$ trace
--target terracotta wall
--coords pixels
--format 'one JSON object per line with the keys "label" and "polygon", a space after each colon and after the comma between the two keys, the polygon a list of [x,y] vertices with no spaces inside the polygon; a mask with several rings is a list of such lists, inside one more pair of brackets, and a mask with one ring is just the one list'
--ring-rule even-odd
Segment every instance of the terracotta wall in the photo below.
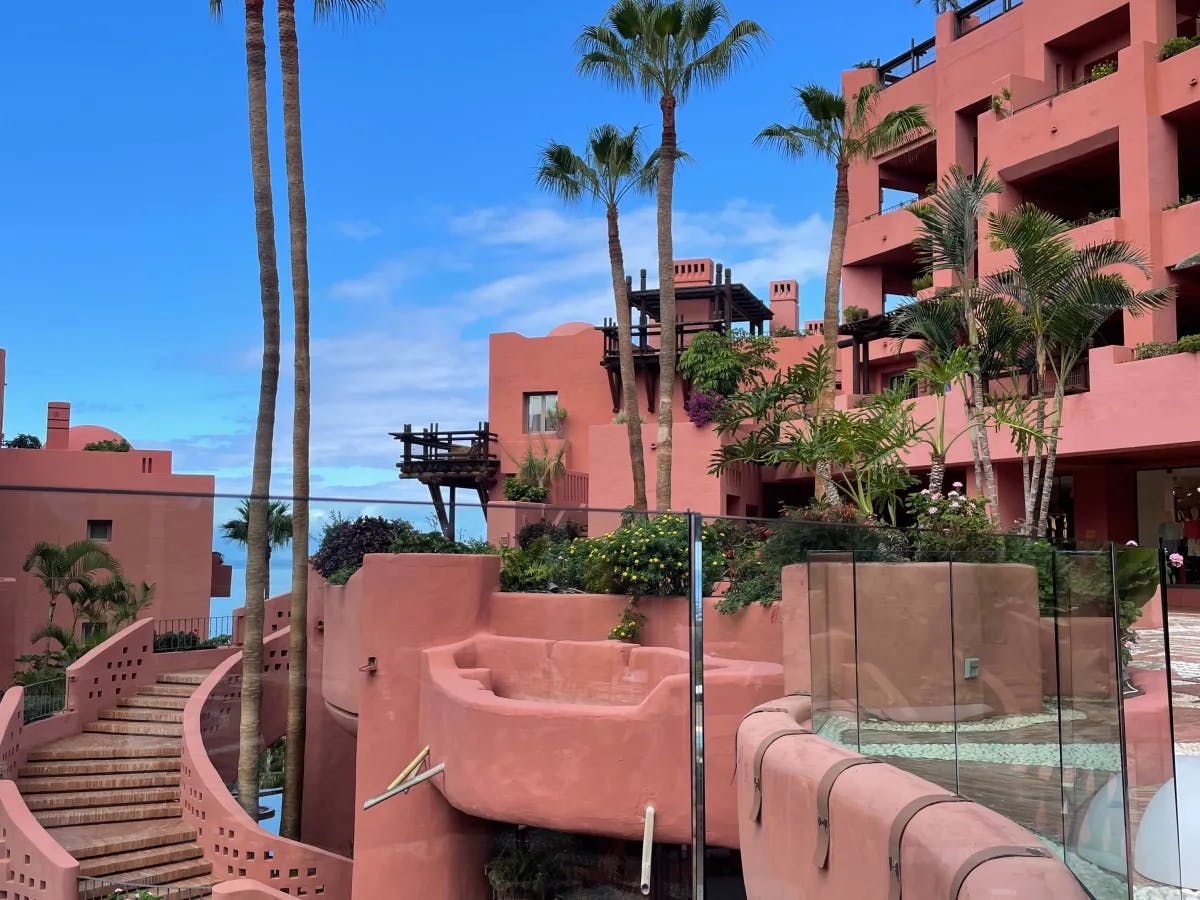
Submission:
{"label": "terracotta wall", "polygon": [[[353,861],[345,857],[267,833],[242,810],[225,786],[232,771],[236,772],[237,736],[239,722],[242,655],[237,653],[215,668],[189,700],[184,712],[182,779],[181,795],[184,819],[197,829],[198,840],[218,877],[248,877],[297,895],[301,890],[309,894],[321,893],[340,900],[350,897]],[[264,743],[271,743],[281,736],[285,725],[288,633],[286,627],[264,640],[262,731]]]}
{"label": "terracotta wall", "polygon": [[70,900],[78,895],[79,864],[49,836],[25,805],[14,782],[3,779],[0,784],[0,852],[4,854],[6,873],[5,883],[14,898],[20,897],[24,900]]}
{"label": "terracotta wall", "polygon": [[212,896],[229,900],[276,900],[292,896],[266,886],[259,882],[248,879],[239,879],[231,881],[223,882],[214,886]]}
{"label": "terracotta wall", "polygon": [[[7,684],[16,657],[29,651],[31,635],[46,622],[49,601],[39,581],[22,571],[22,562],[35,541],[42,540],[64,544],[86,538],[88,520],[112,520],[112,541],[108,546],[131,581],[157,583],[158,593],[145,615],[178,619],[207,618],[212,587],[213,477],[171,474],[170,454],[158,450],[115,453],[74,450],[0,450],[0,486],[27,486],[31,489],[4,491],[5,516],[0,521],[0,575],[17,579],[5,588],[5,602],[0,614],[0,683]],[[195,493],[192,497],[105,493],[130,490]],[[70,625],[69,603],[61,601],[55,619],[62,625]],[[143,472],[143,456],[154,461],[152,472]],[[77,488],[88,492],[66,492],[58,488]]]}
{"label": "terracotta wall", "polygon": [[[813,735],[791,736],[777,740],[762,759],[761,820],[751,820],[755,752],[769,735],[807,720],[810,710],[798,703],[791,713],[766,711],[747,717],[738,731],[738,764],[736,774],[742,863],[747,895],[754,900],[835,900],[887,896],[889,887],[889,831],[900,810],[913,799],[937,791],[928,782],[885,763],[856,767],[841,774],[831,795],[829,817],[830,846],[827,869],[819,869],[812,863],[817,831],[816,798],[818,783],[830,766],[856,754]],[[902,841],[900,867],[905,898],[947,898],[956,870],[974,851],[995,846],[1041,846],[1037,837],[1000,815],[973,802],[938,804],[919,813],[909,822]],[[1087,895],[1061,861],[1049,855],[1045,858],[996,860],[976,869],[966,880],[959,900],[990,900],[997,897],[1046,898],[1083,900]]]}

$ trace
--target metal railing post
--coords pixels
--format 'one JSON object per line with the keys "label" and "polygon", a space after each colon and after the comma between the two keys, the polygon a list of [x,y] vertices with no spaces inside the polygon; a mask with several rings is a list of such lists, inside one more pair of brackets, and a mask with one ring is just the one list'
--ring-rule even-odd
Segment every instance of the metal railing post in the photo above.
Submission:
{"label": "metal railing post", "polygon": [[706,834],[704,758],[704,711],[703,584],[702,515],[688,512],[688,525],[690,582],[689,587],[689,668],[691,701],[690,722],[693,742],[691,764],[692,814],[692,900],[705,900],[705,852]]}

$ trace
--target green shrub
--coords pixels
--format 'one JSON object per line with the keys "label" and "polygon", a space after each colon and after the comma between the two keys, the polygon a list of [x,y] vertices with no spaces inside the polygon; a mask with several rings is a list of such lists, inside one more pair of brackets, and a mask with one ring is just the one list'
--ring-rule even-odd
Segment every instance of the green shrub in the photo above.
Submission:
{"label": "green shrub", "polygon": [[620,621],[609,633],[609,639],[630,643],[637,643],[645,623],[645,616],[638,610],[635,599],[631,599],[623,611]]}
{"label": "green shrub", "polygon": [[843,321],[848,324],[859,321],[868,317],[867,311],[861,307],[850,305],[843,308]]}
{"label": "green shrub", "polygon": [[549,489],[535,484],[529,484],[513,476],[508,476],[504,483],[504,496],[507,501],[518,502],[544,503],[549,495]]}
{"label": "green shrub", "polygon": [[1099,62],[1093,65],[1090,69],[1088,74],[1090,81],[1095,81],[1113,74],[1117,71],[1117,65],[1116,61],[1111,59]]}
{"label": "green shrub", "polygon": [[114,452],[130,452],[132,448],[129,442],[123,439],[108,439],[104,440],[92,442],[85,445],[83,449],[87,451]]}
{"label": "green shrub", "polygon": [[906,507],[916,522],[916,530],[910,534],[914,560],[922,561],[994,562],[1000,558],[1003,547],[1002,538],[996,535],[988,513],[987,500],[981,497],[968,497],[961,493],[962,484],[956,481],[946,494],[931,493],[927,490],[912,494],[906,499]]}
{"label": "green shrub", "polygon": [[694,336],[686,350],[678,358],[679,375],[690,381],[695,392],[728,397],[738,390],[744,378],[751,370],[772,369],[776,366],[771,356],[775,348],[770,336],[749,336],[743,330],[727,334],[717,331],[704,331]]}
{"label": "green shrub", "polygon": [[1054,615],[1057,610],[1057,597],[1055,581],[1055,549],[1048,541],[1007,534],[1004,538],[1004,561],[1032,566],[1037,571],[1039,608],[1040,616],[1047,617]]}
{"label": "green shrub", "polygon": [[[646,517],[630,514],[619,528],[605,535],[575,542],[569,546],[568,555],[581,557],[585,589],[590,592],[630,595],[687,596],[689,585],[687,520],[681,515],[659,515]],[[708,595],[725,568],[719,549],[719,537],[710,525],[702,529],[703,555],[703,592]]]}
{"label": "green shrub", "polygon": [[328,576],[327,581],[332,584],[338,585],[342,585],[346,584],[357,570],[357,567],[351,566],[347,566],[338,569]]}
{"label": "green shrub", "polygon": [[795,337],[799,335],[798,331],[787,326],[780,326],[771,328],[771,336],[776,338],[791,337]]}
{"label": "green shrub", "polygon": [[527,547],[516,546],[500,548],[501,562],[500,587],[503,592],[552,592],[577,591],[581,589],[584,581],[582,570],[583,557],[570,551],[576,545],[569,541],[555,541],[545,536],[533,540]]}
{"label": "green shrub", "polygon": [[579,523],[568,519],[561,524],[555,524],[544,518],[527,524],[517,531],[516,542],[519,547],[526,548],[539,538],[545,537],[554,542],[569,542],[577,539],[583,535],[584,527]]}
{"label": "green shrub", "polygon": [[784,566],[807,562],[811,554],[825,552],[851,552],[857,561],[888,561],[904,559],[907,554],[907,543],[902,531],[882,526],[848,506],[831,506],[821,502],[814,502],[804,509],[785,509],[783,518],[767,527],[758,527],[755,533],[730,531],[722,554],[726,562],[725,573],[731,586],[715,607],[720,613],[730,614],[755,603],[767,606],[779,601],[782,593],[781,577]]}
{"label": "green shrub", "polygon": [[42,449],[42,444],[41,439],[34,435],[24,433],[20,433],[11,439],[5,442],[4,446],[13,449]]}
{"label": "green shrub", "polygon": [[351,574],[361,566],[365,554],[390,552],[402,528],[413,529],[408,523],[376,516],[362,516],[351,521],[334,515],[325,526],[318,550],[311,558],[311,565],[322,576],[328,578],[340,570],[349,569]]}
{"label": "green shrub", "polygon": [[914,294],[933,287],[933,273],[927,272],[912,280],[912,290]]}
{"label": "green shrub", "polygon": [[1175,342],[1154,342],[1139,344],[1135,349],[1135,356],[1136,360],[1142,360],[1172,355],[1179,353],[1200,353],[1200,334],[1186,335]]}
{"label": "green shrub", "polygon": [[1200,46],[1200,37],[1177,37],[1169,39],[1165,42],[1160,50],[1159,57],[1160,60],[1165,60],[1182,53],[1196,46]]}
{"label": "green shrub", "polygon": [[1176,209],[1186,205],[1200,201],[1200,195],[1191,194],[1182,195],[1177,201],[1168,204],[1164,207],[1164,211]]}

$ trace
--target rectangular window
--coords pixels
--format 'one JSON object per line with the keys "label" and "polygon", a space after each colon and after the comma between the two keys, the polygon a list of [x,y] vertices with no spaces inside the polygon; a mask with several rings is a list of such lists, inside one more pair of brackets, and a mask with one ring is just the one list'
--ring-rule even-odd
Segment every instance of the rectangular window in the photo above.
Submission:
{"label": "rectangular window", "polygon": [[88,520],[87,525],[87,539],[100,542],[107,542],[111,541],[112,537],[113,524],[112,520]]}
{"label": "rectangular window", "polygon": [[551,432],[555,430],[553,423],[547,418],[548,414],[557,409],[558,393],[533,393],[525,395],[525,433],[540,433]]}

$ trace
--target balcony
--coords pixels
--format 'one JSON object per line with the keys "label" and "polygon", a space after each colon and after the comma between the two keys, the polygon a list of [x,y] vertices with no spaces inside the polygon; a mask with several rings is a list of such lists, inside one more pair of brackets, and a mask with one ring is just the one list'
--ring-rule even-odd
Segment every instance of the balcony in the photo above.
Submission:
{"label": "balcony", "polygon": [[[662,328],[660,323],[645,323],[632,325],[633,362],[636,372],[645,372],[648,411],[654,413],[656,406],[662,335]],[[597,327],[603,336],[603,353],[601,364],[608,372],[614,413],[620,412],[621,406],[620,361],[620,342],[618,326],[610,319],[605,319],[604,325]],[[695,335],[710,331],[724,332],[728,330],[726,320],[714,320],[700,321],[681,321],[677,323],[675,336],[676,358],[683,353]],[[684,387],[686,396],[687,386],[685,382]]]}
{"label": "balcony", "polygon": [[1194,47],[1186,51],[1157,64],[1159,111],[1163,116],[1171,116],[1188,110],[1194,112],[1200,108],[1200,48]]}
{"label": "balcony", "polygon": [[905,201],[850,225],[848,229],[844,265],[869,264],[883,264],[896,257],[897,253],[911,255],[911,246],[917,237],[919,220],[910,210],[911,201]]}
{"label": "balcony", "polygon": [[1162,211],[1163,249],[1162,265],[1174,266],[1200,250],[1200,201]]}

